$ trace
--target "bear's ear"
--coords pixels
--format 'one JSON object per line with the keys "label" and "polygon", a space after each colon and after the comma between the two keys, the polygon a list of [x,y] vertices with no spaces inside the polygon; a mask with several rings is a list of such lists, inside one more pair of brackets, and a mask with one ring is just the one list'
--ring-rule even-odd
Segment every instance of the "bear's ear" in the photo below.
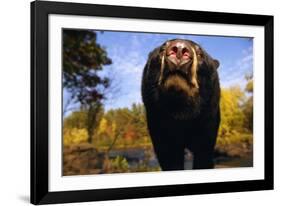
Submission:
{"label": "bear's ear", "polygon": [[169,46],[170,42],[171,41],[167,41],[163,43],[160,47],[160,53],[161,53]]}
{"label": "bear's ear", "polygon": [[214,59],[213,62],[214,68],[217,69],[218,69],[218,68],[220,64],[218,60]]}

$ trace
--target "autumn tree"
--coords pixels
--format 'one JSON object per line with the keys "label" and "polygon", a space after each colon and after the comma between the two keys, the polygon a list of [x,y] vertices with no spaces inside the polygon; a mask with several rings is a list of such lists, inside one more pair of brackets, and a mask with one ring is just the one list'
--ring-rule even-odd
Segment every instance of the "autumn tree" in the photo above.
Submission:
{"label": "autumn tree", "polygon": [[253,132],[253,75],[248,75],[244,78],[246,78],[247,82],[245,90],[248,94],[249,96],[247,100],[244,105],[243,109],[244,115],[245,113],[245,118],[244,125],[249,131]]}
{"label": "autumn tree", "polygon": [[85,111],[83,111],[79,110],[81,111],[76,111],[72,112],[72,114],[65,118],[63,122],[64,128],[71,129],[73,128],[82,129],[87,127],[87,112]]}
{"label": "autumn tree", "polygon": [[221,113],[221,120],[218,139],[218,144],[226,144],[233,140],[240,132],[243,132],[243,128],[244,116],[242,109],[242,107],[244,100],[245,96],[242,90],[237,86],[233,86],[235,87],[226,88],[222,88],[221,91],[221,99],[220,103]]}
{"label": "autumn tree", "polygon": [[139,104],[134,103],[132,104],[132,108],[131,110],[133,118],[132,119],[132,124],[134,124],[137,132],[136,133],[136,138],[141,138],[150,136],[148,134],[146,120],[145,110],[144,105],[139,103]]}
{"label": "autumn tree", "polygon": [[[88,142],[88,121],[89,123],[88,116],[88,111],[86,110],[78,110],[80,111],[75,111],[70,114],[69,116],[65,117],[63,121],[63,125],[64,143],[67,144],[75,143]],[[95,115],[95,122],[99,122],[102,117],[104,112],[105,111],[102,107]],[[97,128],[98,124],[96,123],[92,125],[94,130]]]}
{"label": "autumn tree", "polygon": [[87,111],[87,124],[88,142],[91,143],[95,127],[97,123],[97,115],[102,107],[102,102],[105,98],[104,90],[109,87],[109,78],[100,76],[98,72],[102,70],[104,65],[110,65],[112,60],[108,58],[105,49],[100,46],[96,41],[97,34],[90,30],[85,30],[63,29],[63,86],[69,94],[72,100],[72,104],[79,103],[79,104],[83,111]]}

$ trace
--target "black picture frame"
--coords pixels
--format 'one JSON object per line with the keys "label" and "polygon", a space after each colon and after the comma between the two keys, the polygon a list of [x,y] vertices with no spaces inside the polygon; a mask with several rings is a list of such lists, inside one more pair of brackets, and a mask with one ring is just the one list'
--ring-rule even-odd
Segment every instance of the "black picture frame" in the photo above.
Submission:
{"label": "black picture frame", "polygon": [[[111,200],[137,198],[157,197],[183,195],[203,194],[233,192],[261,190],[269,190],[273,189],[274,182],[273,173],[273,16],[241,14],[210,12],[179,10],[148,8],[143,8],[120,6],[113,6],[73,3],[35,1],[31,3],[31,169],[31,203],[36,204],[62,203],[88,201]],[[105,189],[81,190],[50,192],[48,188],[49,177],[48,176],[48,129],[49,123],[48,70],[48,14],[55,14],[110,17],[141,19],[147,19],[177,21],[197,22],[240,25],[250,25],[263,26],[265,30],[264,36],[265,48],[264,53],[265,63],[264,67],[265,71],[264,81],[265,79],[265,134],[264,157],[265,161],[264,170],[264,179],[260,180],[235,181],[227,182],[172,185]]]}

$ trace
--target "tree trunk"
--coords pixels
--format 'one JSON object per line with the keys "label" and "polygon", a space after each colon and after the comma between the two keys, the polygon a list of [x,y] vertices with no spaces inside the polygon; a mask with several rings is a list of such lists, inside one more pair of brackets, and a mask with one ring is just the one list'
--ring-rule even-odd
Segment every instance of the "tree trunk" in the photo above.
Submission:
{"label": "tree trunk", "polygon": [[99,103],[93,103],[89,106],[88,113],[88,125],[87,129],[88,135],[88,143],[92,144],[93,142],[93,138],[94,130],[96,126],[98,113],[101,107],[101,104]]}

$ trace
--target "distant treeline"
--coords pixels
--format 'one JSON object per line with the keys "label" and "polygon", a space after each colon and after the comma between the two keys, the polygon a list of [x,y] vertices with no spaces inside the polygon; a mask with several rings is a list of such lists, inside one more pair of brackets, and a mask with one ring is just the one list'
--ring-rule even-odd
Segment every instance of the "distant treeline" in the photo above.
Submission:
{"label": "distant treeline", "polygon": [[[106,112],[105,113],[103,109],[99,110],[98,119],[93,137],[93,144],[99,147],[106,148],[114,146],[115,147],[119,147],[146,146],[151,146],[150,138],[147,131],[144,106],[141,104],[133,104],[131,108],[127,108],[113,109]],[[64,126],[63,130],[64,134],[64,144],[66,145],[87,142],[87,111],[80,110],[82,111],[76,111],[74,112],[64,120]]]}
{"label": "distant treeline", "polygon": [[[112,109],[105,112],[103,108],[100,109],[97,115],[97,119],[93,126],[94,130],[92,138],[92,143],[97,149],[106,150],[113,148],[152,147],[146,124],[145,111],[143,104],[134,104],[129,108]],[[252,145],[253,115],[253,99],[252,95],[253,91],[253,82],[251,77],[247,77],[248,82],[245,89],[243,90],[238,86],[221,89],[221,121],[217,143],[217,148],[222,150],[230,145],[244,144],[248,145]],[[65,146],[87,142],[88,136],[87,130],[88,126],[88,114],[86,110],[81,109],[72,113],[64,119],[63,130],[63,141]]]}

